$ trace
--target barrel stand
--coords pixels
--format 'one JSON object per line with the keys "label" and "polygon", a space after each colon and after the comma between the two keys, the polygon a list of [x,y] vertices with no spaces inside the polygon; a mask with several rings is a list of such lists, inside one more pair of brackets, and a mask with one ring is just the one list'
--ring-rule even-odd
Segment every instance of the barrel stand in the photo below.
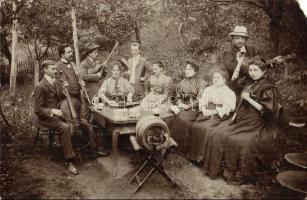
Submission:
{"label": "barrel stand", "polygon": [[169,181],[177,188],[179,188],[179,186],[173,181],[168,173],[164,168],[162,165],[163,161],[168,157],[170,149],[166,149],[164,154],[159,151],[152,151],[143,164],[135,174],[129,182],[130,183],[136,182],[137,186],[133,194],[137,192],[144,184],[150,177],[155,171],[157,171],[162,175]]}

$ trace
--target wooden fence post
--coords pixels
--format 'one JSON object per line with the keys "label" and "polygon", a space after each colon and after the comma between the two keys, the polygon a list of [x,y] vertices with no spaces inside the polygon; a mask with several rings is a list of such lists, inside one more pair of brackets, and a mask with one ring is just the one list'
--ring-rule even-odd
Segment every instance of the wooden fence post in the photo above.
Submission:
{"label": "wooden fence post", "polygon": [[73,38],[75,53],[76,62],[77,70],[79,70],[80,62],[79,50],[78,45],[77,27],[76,16],[76,12],[74,6],[71,11],[72,24],[73,32]]}
{"label": "wooden fence post", "polygon": [[[12,54],[11,67],[10,78],[10,82],[9,93],[11,97],[15,96],[16,90],[16,85],[17,67],[17,57],[16,52],[18,40],[17,29],[17,19],[13,20],[12,33]],[[15,12],[16,8],[16,5],[13,1],[13,9]]]}
{"label": "wooden fence post", "polygon": [[34,62],[34,88],[39,82],[39,78],[40,72],[39,67],[39,63],[36,59]]}

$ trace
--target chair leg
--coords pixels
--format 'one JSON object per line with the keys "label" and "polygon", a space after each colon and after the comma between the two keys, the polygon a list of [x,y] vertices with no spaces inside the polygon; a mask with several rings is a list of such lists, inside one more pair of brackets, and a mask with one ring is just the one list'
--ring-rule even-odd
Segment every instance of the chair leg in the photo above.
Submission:
{"label": "chair leg", "polygon": [[34,139],[33,143],[30,149],[29,148],[29,153],[31,153],[33,149],[34,149],[36,145],[38,140],[39,140],[39,137],[40,129],[38,128],[35,136]]}
{"label": "chair leg", "polygon": [[54,132],[51,130],[49,130],[48,133],[48,158],[49,162],[51,159],[51,155],[53,152],[54,135]]}

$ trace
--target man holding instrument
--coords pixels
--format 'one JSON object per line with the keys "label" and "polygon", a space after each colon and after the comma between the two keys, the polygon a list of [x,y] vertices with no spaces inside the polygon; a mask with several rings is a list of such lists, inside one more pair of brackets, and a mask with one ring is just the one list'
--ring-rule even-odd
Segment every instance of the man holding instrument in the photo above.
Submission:
{"label": "man holding instrument", "polygon": [[[69,124],[70,119],[65,119],[64,112],[58,108],[61,103],[65,100],[65,96],[63,92],[63,87],[68,87],[66,82],[64,86],[62,86],[60,82],[56,77],[57,72],[57,68],[54,61],[47,60],[42,63],[42,65],[44,72],[44,76],[40,83],[36,86],[34,91],[35,105],[35,113],[37,117],[37,122],[41,125],[54,129],[59,133],[60,137],[60,141],[62,146],[67,168],[69,172],[73,174],[77,174],[78,172],[73,163],[76,154],[70,137],[74,134]],[[90,135],[89,146],[93,154],[90,156],[95,156],[95,144]]]}
{"label": "man holding instrument", "polygon": [[44,72],[44,76],[40,83],[36,86],[34,91],[35,105],[35,114],[37,115],[37,119],[38,123],[44,126],[54,129],[59,133],[67,168],[72,174],[77,174],[77,170],[73,164],[73,160],[76,155],[73,148],[71,140],[69,124],[65,122],[60,119],[63,115],[62,110],[58,109],[58,105],[65,97],[62,91],[60,82],[56,80],[56,74],[57,70],[54,61],[43,61],[42,65]]}
{"label": "man holding instrument", "polygon": [[257,54],[254,48],[246,45],[246,41],[248,40],[249,36],[246,27],[242,26],[236,26],[233,32],[229,34],[232,38],[232,44],[230,48],[224,51],[223,60],[224,66],[229,74],[230,80],[230,85],[229,83],[230,88],[234,90],[237,96],[241,92],[243,87],[250,79],[248,75],[248,63],[250,59],[257,55]]}
{"label": "man holding instrument", "polygon": [[[80,67],[80,78],[84,81],[85,85],[85,88],[88,94],[89,98],[89,100],[92,100],[93,96],[97,94],[99,89],[102,84],[103,77],[107,76],[106,75],[106,71],[104,69],[105,65],[106,67],[106,62],[99,64],[97,63],[96,59],[98,55],[98,53],[99,45],[92,43],[90,43],[85,46],[85,50],[84,55],[85,59],[81,62]],[[90,106],[90,102],[88,102],[85,98],[84,100],[83,113],[83,117],[89,121],[91,117],[91,112],[88,106]]]}
{"label": "man holding instrument", "polygon": [[91,43],[90,43],[85,46],[85,50],[84,54],[85,58],[81,63],[80,66],[80,75],[82,79],[85,83],[85,87],[87,92],[90,99],[91,100],[94,95],[96,95],[102,83],[102,79],[106,76],[106,71],[102,69],[105,67],[106,63],[104,63],[98,64],[96,59],[98,55],[98,53],[99,45]]}
{"label": "man holding instrument", "polygon": [[[81,92],[82,88],[81,84],[83,84],[79,77],[75,64],[72,61],[73,55],[73,51],[72,49],[69,45],[65,44],[63,45],[62,45],[58,48],[58,52],[61,58],[56,64],[57,70],[59,72],[65,77],[65,81],[67,81],[68,85],[68,91],[75,108],[77,116],[77,118],[83,123],[80,123],[80,128],[89,135],[92,141],[90,144],[91,145],[91,149],[96,149],[96,151],[95,152],[91,151],[91,157],[101,156],[105,156],[108,154],[101,149],[96,146],[94,139],[94,133],[87,120],[81,117],[81,107],[83,102],[84,104],[84,101],[82,101],[82,97]],[[87,93],[88,92],[84,91],[83,92],[86,97]]]}

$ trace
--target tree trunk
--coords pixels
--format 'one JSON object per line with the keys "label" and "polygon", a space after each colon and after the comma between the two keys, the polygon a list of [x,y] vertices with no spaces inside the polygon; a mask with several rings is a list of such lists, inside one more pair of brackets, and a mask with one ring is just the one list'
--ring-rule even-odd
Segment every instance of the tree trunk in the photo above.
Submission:
{"label": "tree trunk", "polygon": [[78,41],[77,30],[77,26],[76,11],[74,7],[73,7],[71,11],[72,24],[73,32],[73,39],[74,45],[75,55],[77,70],[79,70],[80,64],[80,59],[79,52]]}
{"label": "tree trunk", "polygon": [[[17,19],[15,19],[14,21],[13,19],[12,36],[12,58],[10,76],[10,84],[9,91],[10,97],[15,97],[16,91],[16,87],[17,69],[17,54],[16,56],[17,50],[18,37],[17,32]],[[14,12],[16,10],[16,6],[14,2],[13,4],[13,8]]]}
{"label": "tree trunk", "polygon": [[275,24],[271,22],[270,25],[270,37],[272,41],[273,50],[274,50],[277,55],[279,52],[280,35],[279,32],[280,34],[280,26],[279,24]]}
{"label": "tree trunk", "polygon": [[135,31],[136,40],[140,43],[141,43],[140,36],[140,32],[137,21],[135,21],[134,31]]}

